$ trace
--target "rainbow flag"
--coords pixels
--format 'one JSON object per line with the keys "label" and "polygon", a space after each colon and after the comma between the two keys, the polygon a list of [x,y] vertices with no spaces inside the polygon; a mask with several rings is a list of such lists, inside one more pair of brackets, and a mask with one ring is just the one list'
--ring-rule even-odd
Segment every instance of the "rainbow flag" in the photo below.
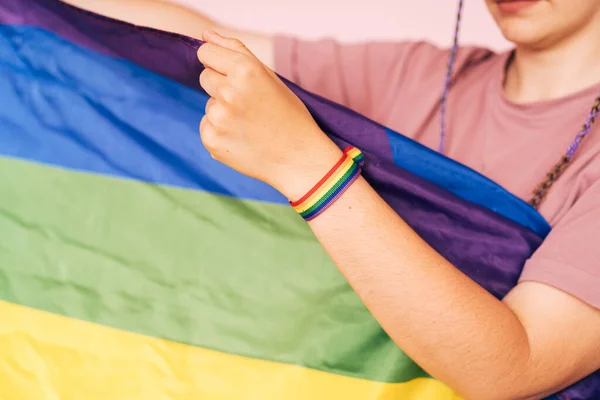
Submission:
{"label": "rainbow flag", "polygon": [[[1,0],[0,11],[0,400],[240,399],[419,399],[458,399],[451,389],[428,375],[391,341],[343,278],[300,217],[279,193],[214,161],[200,143],[197,130],[207,97],[198,86],[197,40],[118,22],[51,0]],[[329,135],[341,146],[351,144],[363,150],[367,159],[365,176],[383,198],[427,241],[461,270],[500,299],[515,285],[524,263],[551,229],[547,222],[531,207],[481,175],[347,109],[305,91],[286,81]],[[558,395],[573,400],[600,398],[598,373]]]}

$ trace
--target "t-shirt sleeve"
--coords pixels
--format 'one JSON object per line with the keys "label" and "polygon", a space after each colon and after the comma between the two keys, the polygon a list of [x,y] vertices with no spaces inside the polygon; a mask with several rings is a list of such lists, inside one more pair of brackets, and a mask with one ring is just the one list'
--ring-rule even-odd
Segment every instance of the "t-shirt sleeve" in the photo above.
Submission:
{"label": "t-shirt sleeve", "polygon": [[287,37],[276,37],[274,43],[275,71],[305,89],[343,105],[371,118],[375,118],[375,112],[391,98],[396,99],[400,96],[409,97],[411,93],[416,93],[428,86],[428,81],[441,92],[448,55],[448,50],[444,50],[426,42],[375,42],[355,44],[346,44],[328,39],[309,41],[304,41]]}
{"label": "t-shirt sleeve", "polygon": [[552,286],[562,290],[574,296],[600,310],[600,180],[587,189],[560,221],[555,225],[547,238],[526,264],[519,281],[534,281]]}

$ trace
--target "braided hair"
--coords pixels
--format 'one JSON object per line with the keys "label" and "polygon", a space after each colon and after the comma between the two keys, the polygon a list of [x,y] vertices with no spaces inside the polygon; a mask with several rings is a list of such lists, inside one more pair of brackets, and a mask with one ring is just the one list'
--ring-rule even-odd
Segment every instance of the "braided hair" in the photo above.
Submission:
{"label": "braided hair", "polygon": [[[582,128],[577,134],[575,138],[559,161],[546,175],[542,182],[537,185],[533,191],[529,204],[538,210],[553,185],[559,178],[571,163],[582,142],[589,134],[598,114],[600,114],[600,95],[598,95]],[[440,104],[440,114],[441,120],[440,139],[438,149],[441,154],[444,150],[446,135],[446,109],[448,94],[451,82],[454,65],[459,46],[458,41],[464,0],[458,0],[458,9],[453,41],[449,56],[443,91]]]}

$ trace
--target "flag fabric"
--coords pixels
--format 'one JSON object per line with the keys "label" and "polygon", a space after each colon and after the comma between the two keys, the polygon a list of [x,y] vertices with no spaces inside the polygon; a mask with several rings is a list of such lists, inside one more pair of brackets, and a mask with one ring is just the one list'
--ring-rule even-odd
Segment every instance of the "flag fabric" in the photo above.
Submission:
{"label": "flag fabric", "polygon": [[[458,399],[451,389],[428,375],[392,342],[344,279],[302,220],[278,192],[213,160],[201,144],[197,130],[208,97],[197,84],[201,67],[196,57],[198,40],[116,21],[51,0],[1,0],[0,15],[0,400],[57,399]],[[550,226],[534,209],[482,175],[368,119],[284,81],[307,106],[318,123],[340,146],[355,145],[366,155],[365,177],[384,199],[436,250],[499,299],[515,286],[524,263],[550,231]],[[600,376],[596,373],[556,396],[563,399],[587,400],[600,398]]]}

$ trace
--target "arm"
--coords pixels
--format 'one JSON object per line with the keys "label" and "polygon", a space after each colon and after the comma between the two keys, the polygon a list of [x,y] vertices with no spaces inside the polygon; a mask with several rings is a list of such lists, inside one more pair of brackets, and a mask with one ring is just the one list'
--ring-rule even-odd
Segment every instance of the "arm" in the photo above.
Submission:
{"label": "arm", "polygon": [[359,180],[345,195],[324,214],[311,223],[311,227],[329,254],[369,309],[395,342],[424,369],[470,399],[516,399],[539,398],[554,393],[600,368],[600,310],[595,309],[557,289],[537,283],[520,283],[501,303],[439,255],[396,215],[364,180]]}
{"label": "arm", "polygon": [[196,38],[201,38],[203,30],[208,28],[228,36],[232,36],[240,38],[264,64],[272,68],[274,63],[273,44],[273,38],[268,35],[242,31],[227,27],[218,23],[207,17],[183,6],[158,0],[63,0],[69,4],[99,14],[116,19],[139,25],[177,33]]}
{"label": "arm", "polygon": [[[538,399],[558,391],[600,368],[600,311],[558,289],[540,283],[520,283],[503,301],[499,301],[453,266],[425,242],[386,204],[364,179],[360,178],[331,208],[310,223],[313,232],[372,313],[394,341],[424,369],[469,399]],[[238,41],[207,32],[205,37],[209,43],[198,50],[199,59],[207,67],[200,77],[201,84],[211,97],[200,127],[202,141],[216,159],[243,173],[272,185],[290,199],[299,199],[337,162],[341,153],[323,133],[297,98]],[[598,225],[576,225],[582,221],[599,221],[600,215],[597,199],[600,194],[600,181],[595,191],[587,196],[589,208],[578,209],[576,214],[584,215],[566,226],[567,236],[576,236],[575,243],[581,242],[582,235],[596,235]],[[554,234],[547,246],[558,249],[567,237]],[[597,280],[597,264],[589,263],[588,284]],[[588,245],[584,250],[597,261],[597,250]]]}

